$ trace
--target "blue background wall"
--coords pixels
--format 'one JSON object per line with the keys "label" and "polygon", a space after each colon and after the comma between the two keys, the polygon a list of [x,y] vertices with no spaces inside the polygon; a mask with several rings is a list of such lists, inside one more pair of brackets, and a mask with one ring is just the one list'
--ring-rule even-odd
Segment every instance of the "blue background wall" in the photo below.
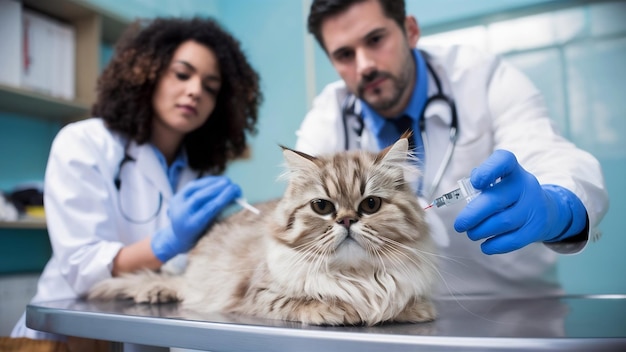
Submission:
{"label": "blue background wall", "polygon": [[[559,273],[566,289],[572,293],[626,293],[626,279],[619,272],[626,264],[626,257],[622,253],[626,247],[626,236],[620,235],[622,227],[619,218],[626,208],[626,191],[622,180],[626,170],[626,124],[621,112],[625,111],[623,87],[626,77],[622,62],[626,61],[626,44],[623,31],[618,30],[597,40],[590,28],[568,47],[534,49],[505,55],[525,71],[545,93],[556,121],[574,142],[596,155],[602,163],[611,197],[611,207],[601,227],[605,237],[580,255],[561,257]],[[295,132],[306,112],[313,96],[326,84],[338,78],[323,53],[305,32],[305,20],[310,0],[180,0],[176,1],[118,0],[86,0],[91,3],[127,18],[161,16],[213,15],[240,40],[253,65],[261,75],[265,101],[262,106],[258,135],[252,138],[252,159],[234,163],[227,173],[240,184],[249,200],[256,201],[279,196],[285,186],[276,181],[282,161],[278,144],[294,146]],[[32,117],[0,113],[0,190],[9,190],[20,182],[42,180],[49,146],[60,125],[54,122],[45,122]],[[584,1],[505,0],[460,1],[450,0],[431,2],[407,0],[408,12],[416,15],[425,34],[470,25],[485,21],[571,5],[584,5]]]}

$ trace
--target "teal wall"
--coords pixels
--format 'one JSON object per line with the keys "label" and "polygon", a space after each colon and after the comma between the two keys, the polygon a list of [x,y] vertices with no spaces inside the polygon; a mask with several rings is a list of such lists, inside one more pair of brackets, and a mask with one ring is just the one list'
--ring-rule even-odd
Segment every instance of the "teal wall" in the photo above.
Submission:
{"label": "teal wall", "polygon": [[60,127],[59,123],[37,119],[38,118],[0,112],[0,191],[9,191],[18,184],[26,182],[42,182],[50,145],[56,133]]}
{"label": "teal wall", "polygon": [[241,42],[251,61],[260,74],[264,100],[261,110],[261,118],[258,126],[259,132],[252,142],[253,155],[249,161],[235,163],[228,172],[243,188],[245,195],[251,202],[281,196],[285,185],[275,180],[282,170],[282,154],[278,144],[293,146],[295,142],[295,131],[307,110],[307,98],[305,92],[304,18],[301,1],[285,0],[254,1],[246,0],[231,0],[219,2],[219,17]]}
{"label": "teal wall", "polygon": [[125,0],[81,0],[109,11],[127,19],[144,18],[159,16],[174,16],[215,15],[218,13],[217,7],[220,0]]}
{"label": "teal wall", "polygon": [[[295,132],[306,112],[313,96],[337,77],[324,54],[305,32],[305,21],[309,0],[84,0],[129,19],[165,15],[213,15],[240,40],[243,48],[260,74],[265,100],[261,109],[259,132],[251,141],[253,150],[251,159],[233,164],[227,173],[240,184],[249,200],[256,201],[279,196],[285,186],[275,180],[281,169],[282,158],[278,144],[294,146]],[[559,275],[566,289],[572,293],[626,293],[626,279],[615,274],[626,265],[626,257],[621,253],[626,246],[626,236],[621,236],[619,217],[625,210],[626,191],[622,180],[626,170],[626,120],[619,114],[625,110],[622,87],[626,77],[621,63],[626,61],[626,44],[619,31],[596,41],[590,28],[578,41],[569,46],[511,54],[506,56],[530,75],[546,95],[555,119],[566,135],[579,145],[593,153],[602,163],[611,197],[611,207],[601,227],[605,236],[579,255],[560,257]],[[49,145],[59,127],[58,123],[47,122],[28,117],[16,117],[0,112],[0,150],[6,151],[0,159],[0,190],[7,190],[21,181],[42,180]],[[407,10],[418,18],[424,33],[471,25],[486,19],[511,17],[510,10],[517,14],[584,2],[575,0],[563,1],[529,0],[483,0],[479,1],[445,0],[434,2],[407,0]],[[110,48],[105,48],[104,61],[110,54]]]}

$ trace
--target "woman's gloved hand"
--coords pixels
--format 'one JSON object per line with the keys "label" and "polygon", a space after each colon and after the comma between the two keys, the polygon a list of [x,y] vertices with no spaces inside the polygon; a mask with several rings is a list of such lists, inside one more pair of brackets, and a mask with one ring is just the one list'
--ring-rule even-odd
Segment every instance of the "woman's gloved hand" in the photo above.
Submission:
{"label": "woman's gloved hand", "polygon": [[[457,232],[467,232],[468,237],[474,241],[486,239],[481,246],[483,253],[494,254],[510,252],[537,241],[559,241],[583,231],[587,220],[585,208],[576,195],[562,187],[554,185],[540,185],[537,178],[522,168],[513,154],[504,150],[496,150],[485,162],[471,172],[470,181],[475,188],[483,192],[469,203],[457,216],[454,226]],[[497,178],[501,178],[500,183],[495,183]]]}
{"label": "woman's gloved hand", "polygon": [[158,231],[152,238],[151,245],[153,252],[160,261],[165,262],[178,254],[183,253],[192,248],[197,239],[221,210],[236,198],[241,197],[242,193],[240,187],[224,176],[207,176],[189,183],[173,197],[170,203],[168,213],[171,222],[169,226]]}

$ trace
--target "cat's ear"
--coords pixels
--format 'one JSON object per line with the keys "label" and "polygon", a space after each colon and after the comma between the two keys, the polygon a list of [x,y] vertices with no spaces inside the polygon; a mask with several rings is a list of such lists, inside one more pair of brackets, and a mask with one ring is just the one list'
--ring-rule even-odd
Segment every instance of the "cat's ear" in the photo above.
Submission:
{"label": "cat's ear", "polygon": [[376,162],[384,161],[385,162],[398,162],[402,163],[406,161],[410,156],[409,149],[408,151],[409,145],[408,138],[412,138],[412,131],[407,131],[402,134],[399,140],[392,145],[386,148],[380,152],[376,158]]}
{"label": "cat's ear", "polygon": [[403,134],[400,139],[393,144],[382,151],[377,155],[374,163],[378,166],[389,170],[393,169],[401,171],[401,176],[408,185],[416,192],[417,188],[416,188],[421,174],[419,169],[417,166],[416,157],[411,149],[409,151],[409,142],[408,138],[412,138],[412,133],[409,131]]}
{"label": "cat's ear", "polygon": [[317,158],[314,157],[305,153],[294,150],[281,145],[283,151],[283,155],[286,162],[287,166],[290,170],[305,170],[310,169],[317,166],[316,165]]}

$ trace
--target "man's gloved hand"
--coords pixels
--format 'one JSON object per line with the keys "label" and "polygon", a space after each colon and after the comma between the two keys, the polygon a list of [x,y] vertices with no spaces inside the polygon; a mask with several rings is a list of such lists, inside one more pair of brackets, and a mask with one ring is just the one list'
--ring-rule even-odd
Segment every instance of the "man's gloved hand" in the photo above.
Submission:
{"label": "man's gloved hand", "polygon": [[[468,237],[473,240],[487,239],[481,245],[482,251],[487,254],[494,254],[510,252],[537,241],[554,242],[578,234],[585,228],[587,219],[585,208],[576,195],[562,187],[554,185],[540,185],[536,178],[521,167],[512,153],[504,150],[496,150],[485,162],[472,171],[470,179],[472,186],[483,192],[465,207],[456,218],[454,226],[456,231],[461,232],[467,231]],[[494,184],[497,178],[501,178],[501,182]]]}
{"label": "man's gloved hand", "polygon": [[160,261],[165,262],[176,255],[187,251],[192,248],[200,234],[206,229],[209,224],[221,210],[236,198],[241,197],[242,193],[240,187],[232,182],[226,176],[207,176],[189,183],[179,192],[175,194],[170,203],[168,213],[171,222],[169,226],[158,231],[152,238],[151,245],[153,252]]}

